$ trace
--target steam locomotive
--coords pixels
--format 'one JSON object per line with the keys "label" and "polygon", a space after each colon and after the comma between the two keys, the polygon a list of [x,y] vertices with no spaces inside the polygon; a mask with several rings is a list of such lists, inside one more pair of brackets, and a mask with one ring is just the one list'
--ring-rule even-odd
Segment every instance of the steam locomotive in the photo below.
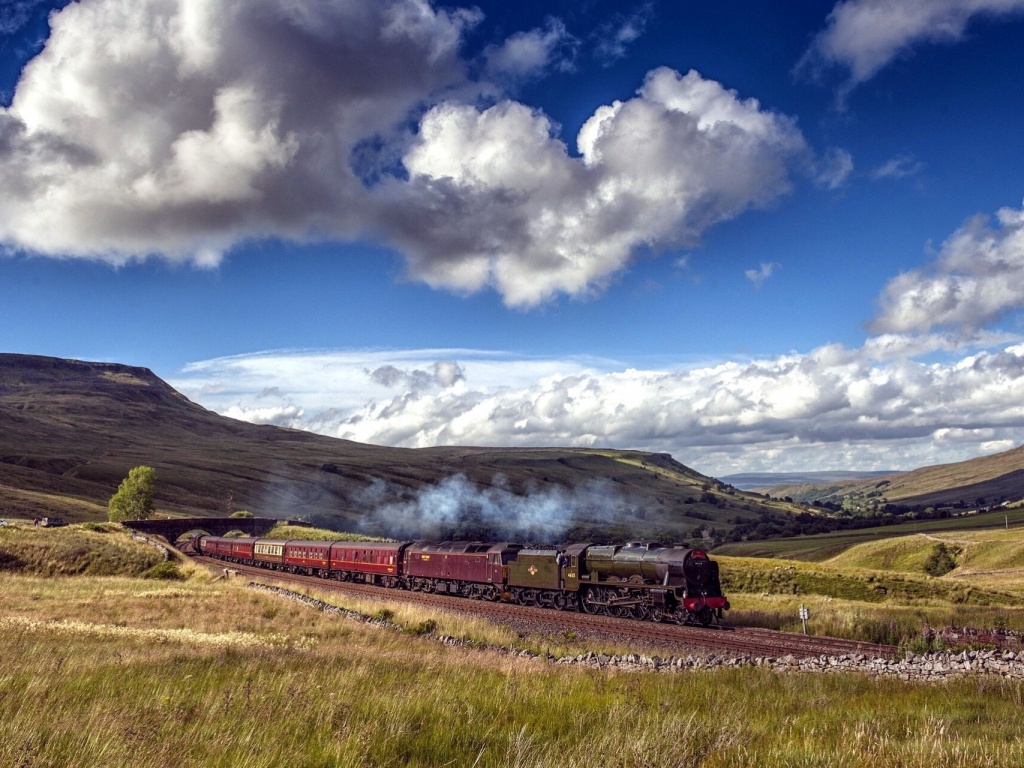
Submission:
{"label": "steam locomotive", "polygon": [[722,618],[730,606],[721,589],[718,564],[701,549],[664,546],[656,542],[632,542],[622,545],[573,544],[564,548],[526,548],[519,544],[454,541],[378,542],[342,541],[332,542],[199,536],[193,542],[193,549],[204,556],[240,564],[330,579],[481,599],[647,620],[707,624]]}

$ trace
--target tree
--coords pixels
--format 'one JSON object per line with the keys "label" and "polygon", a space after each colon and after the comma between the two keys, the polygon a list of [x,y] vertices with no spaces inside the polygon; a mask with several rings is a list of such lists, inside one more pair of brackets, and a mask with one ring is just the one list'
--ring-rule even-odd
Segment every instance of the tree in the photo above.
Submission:
{"label": "tree", "polygon": [[111,498],[108,505],[108,517],[111,522],[118,522],[134,519],[148,519],[154,511],[154,501],[156,472],[153,468],[146,466],[139,466],[130,470],[128,475],[121,483],[117,491]]}

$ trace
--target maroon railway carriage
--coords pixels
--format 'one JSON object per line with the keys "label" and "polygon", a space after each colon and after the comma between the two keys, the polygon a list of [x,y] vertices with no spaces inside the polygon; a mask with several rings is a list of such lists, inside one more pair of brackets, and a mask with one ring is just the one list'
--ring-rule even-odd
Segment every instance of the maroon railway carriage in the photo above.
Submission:
{"label": "maroon railway carriage", "polygon": [[337,541],[330,545],[330,577],[345,581],[359,581],[391,587],[401,586],[403,555],[404,548],[409,546],[408,542],[359,542]]}
{"label": "maroon railway carriage", "polygon": [[495,544],[478,542],[439,542],[420,541],[411,544],[405,549],[403,567],[404,575],[409,588],[416,591],[437,592],[496,600],[502,597],[506,566],[522,547],[518,544],[504,543]]}
{"label": "maroon railway carriage", "polygon": [[222,550],[222,543],[228,541],[219,537],[209,536],[207,535],[199,537],[197,548],[200,553],[209,556],[216,558],[222,558],[229,556],[229,551]]}
{"label": "maroon railway carriage", "polygon": [[326,541],[289,540],[285,542],[283,559],[284,569],[292,573],[302,573],[327,577],[329,573],[331,543]]}
{"label": "maroon railway carriage", "polygon": [[203,554],[217,558],[230,560],[247,564],[251,564],[253,560],[253,547],[255,540],[250,538],[230,538],[210,536],[200,536],[198,543],[198,550]]}
{"label": "maroon railway carriage", "polygon": [[235,538],[227,540],[230,552],[230,558],[250,565],[253,561],[255,539],[249,538]]}
{"label": "maroon railway carriage", "polygon": [[655,542],[632,542],[622,545],[573,544],[560,551],[554,548],[526,550],[519,544],[471,542],[337,542],[233,538],[200,536],[195,547],[202,554],[225,560],[351,581],[492,600],[513,600],[520,603],[653,620],[708,624],[731,607],[721,588],[718,566],[703,550],[663,546]]}
{"label": "maroon railway carriage", "polygon": [[231,539],[227,539],[222,537],[208,536],[204,536],[200,538],[200,550],[205,554],[221,559],[225,559],[231,557]]}

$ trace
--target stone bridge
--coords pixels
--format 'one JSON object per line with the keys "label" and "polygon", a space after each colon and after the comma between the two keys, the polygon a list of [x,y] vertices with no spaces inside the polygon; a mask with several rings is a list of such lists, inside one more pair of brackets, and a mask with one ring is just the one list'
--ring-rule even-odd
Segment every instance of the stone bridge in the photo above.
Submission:
{"label": "stone bridge", "polygon": [[231,531],[241,531],[252,536],[264,536],[280,521],[272,518],[240,518],[224,517],[220,518],[198,517],[193,518],[157,519],[123,521],[125,526],[140,533],[151,535],[162,536],[169,542],[173,543],[184,534],[193,531],[201,531],[213,535],[224,535]]}

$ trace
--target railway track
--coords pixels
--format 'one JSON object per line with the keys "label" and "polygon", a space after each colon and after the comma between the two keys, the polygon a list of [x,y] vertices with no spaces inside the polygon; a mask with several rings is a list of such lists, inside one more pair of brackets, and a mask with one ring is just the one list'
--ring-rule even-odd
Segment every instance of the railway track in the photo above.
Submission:
{"label": "railway track", "polygon": [[[842,639],[726,625],[703,627],[658,623],[505,603],[474,600],[455,596],[388,589],[382,587],[290,574],[231,563],[231,570],[254,580],[277,582],[381,600],[431,606],[478,616],[494,622],[529,623],[554,631],[572,630],[614,636],[628,643],[638,641],[664,648],[670,653],[683,653],[698,649],[720,655],[799,658],[860,654],[866,657],[894,658],[899,651],[896,647]],[[225,568],[224,562],[197,556],[196,561],[218,569]]]}

